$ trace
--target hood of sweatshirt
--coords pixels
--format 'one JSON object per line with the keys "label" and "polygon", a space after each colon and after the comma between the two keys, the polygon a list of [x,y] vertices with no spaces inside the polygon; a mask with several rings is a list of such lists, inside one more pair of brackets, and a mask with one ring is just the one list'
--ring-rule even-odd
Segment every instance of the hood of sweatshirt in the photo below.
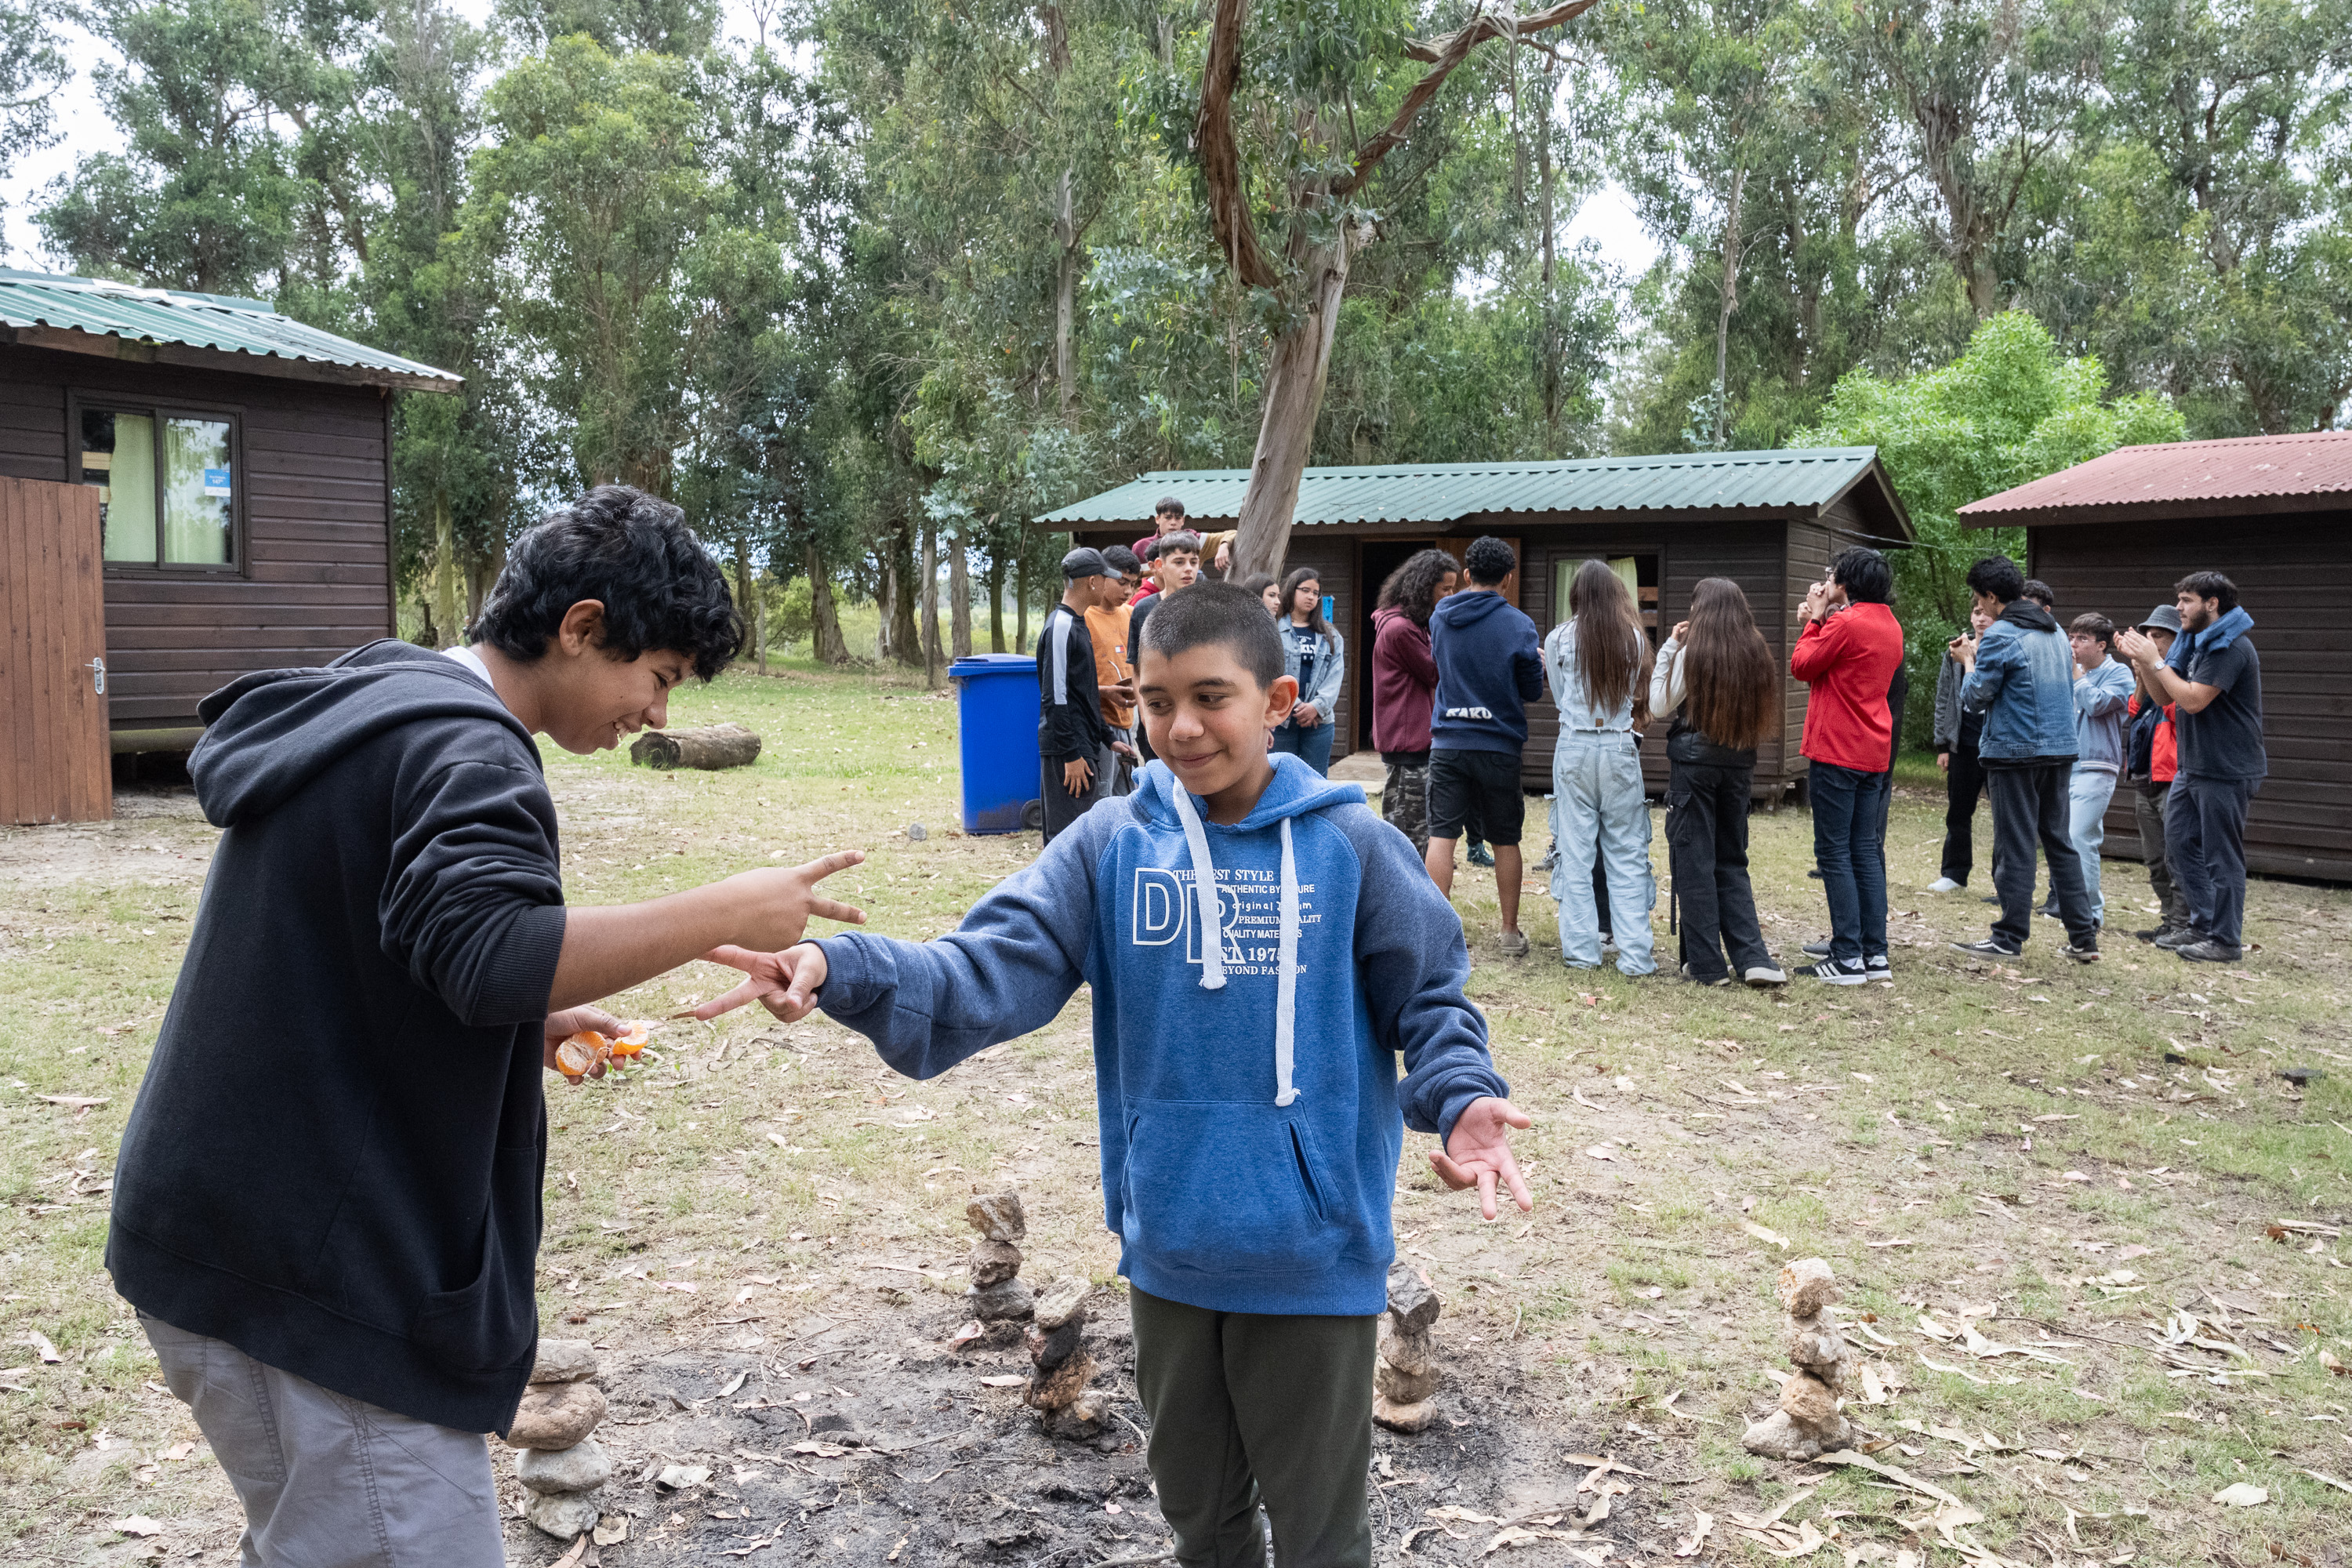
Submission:
{"label": "hood of sweatshirt", "polygon": [[[1293,754],[1274,753],[1274,777],[1244,820],[1220,831],[1244,835],[1275,827],[1281,842],[1277,901],[1277,988],[1273,1044],[1277,1107],[1295,1101],[1296,993],[1300,919],[1299,880],[1291,823],[1296,817],[1333,805],[1366,804],[1360,785],[1330,782]],[[1213,932],[1225,927],[1220,910],[1214,851],[1199,800],[1183,788],[1165,763],[1155,759],[1139,776],[1137,794],[1146,820],[1180,829],[1185,837],[1202,930]],[[1203,943],[1200,987],[1221,991],[1226,984],[1224,942]]]}
{"label": "hood of sweatshirt", "polygon": [[1432,613],[1432,621],[1443,624],[1448,630],[1464,630],[1476,626],[1504,610],[1513,608],[1501,594],[1493,592],[1461,592],[1447,595],[1437,603]]}
{"label": "hood of sweatshirt", "polygon": [[2055,631],[2060,629],[2054,617],[2032,600],[2021,597],[2008,604],[1999,619],[2028,631]]}
{"label": "hood of sweatshirt", "polygon": [[529,732],[478,676],[451,658],[396,639],[383,639],[347,653],[325,667],[251,672],[205,698],[198,710],[207,728],[187,764],[197,797],[208,822],[224,828],[264,816],[291,797],[324,769],[354,747],[391,729],[429,719],[476,718],[503,724],[537,755]]}

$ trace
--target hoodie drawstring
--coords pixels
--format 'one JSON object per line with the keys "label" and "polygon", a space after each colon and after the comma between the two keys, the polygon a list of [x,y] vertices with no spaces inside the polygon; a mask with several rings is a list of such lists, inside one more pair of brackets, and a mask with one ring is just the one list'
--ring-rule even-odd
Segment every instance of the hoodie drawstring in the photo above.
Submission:
{"label": "hoodie drawstring", "polygon": [[[1282,846],[1277,956],[1278,967],[1276,1030],[1276,1106],[1287,1107],[1298,1097],[1295,1083],[1295,995],[1300,906],[1291,824],[1286,816],[1278,823]],[[1188,791],[1178,784],[1170,790],[1185,837],[1197,894],[1202,968],[1201,987],[1214,991],[1225,986],[1222,921],[1213,866],[1203,826]]]}

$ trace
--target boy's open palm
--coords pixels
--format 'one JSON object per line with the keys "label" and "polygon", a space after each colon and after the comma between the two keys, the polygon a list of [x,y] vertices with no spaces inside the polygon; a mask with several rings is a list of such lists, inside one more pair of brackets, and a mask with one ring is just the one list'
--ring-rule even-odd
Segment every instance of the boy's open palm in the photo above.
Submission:
{"label": "boy's open palm", "polygon": [[1461,1113],[1443,1149],[1430,1152],[1431,1165],[1451,1189],[1477,1188],[1483,1219],[1496,1219],[1497,1184],[1507,1188],[1522,1213],[1532,1209],[1532,1198],[1508,1147],[1509,1131],[1531,1127],[1531,1118],[1504,1100],[1489,1096],[1475,1100]]}
{"label": "boy's open palm", "polygon": [[735,946],[720,946],[705,955],[707,960],[743,970],[748,978],[727,993],[692,1009],[692,1016],[706,1021],[756,1000],[784,1023],[797,1022],[815,1008],[817,994],[829,970],[821,947],[804,942],[780,952],[761,952]]}

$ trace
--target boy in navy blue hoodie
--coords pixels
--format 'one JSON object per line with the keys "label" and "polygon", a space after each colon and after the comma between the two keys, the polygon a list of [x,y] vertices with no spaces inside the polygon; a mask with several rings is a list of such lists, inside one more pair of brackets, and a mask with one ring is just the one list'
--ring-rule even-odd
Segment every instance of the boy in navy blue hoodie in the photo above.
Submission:
{"label": "boy in navy blue hoodie", "polygon": [[1107,1223],[1123,1239],[1120,1270],[1131,1282],[1139,1392],[1154,1422],[1147,1457],[1183,1564],[1262,1563],[1254,1514],[1265,1506],[1283,1564],[1370,1565],[1372,1549],[1366,1504],[1376,1329],[1392,1259],[1391,1198],[1405,1126],[1442,1137],[1430,1163],[1453,1188],[1476,1187],[1489,1220],[1500,1183],[1524,1210],[1532,1205],[1507,1146],[1509,1129],[1528,1127],[1491,1062],[1485,1019],[1461,990],[1470,966],[1460,924],[1400,833],[1366,806],[1361,791],[1265,750],[1265,735],[1296,699],[1275,629],[1257,595],[1213,582],[1173,596],[1152,616],[1139,657],[1139,696],[1157,753],[1128,798],[1101,804],[973,908],[956,932],[924,944],[858,934],[734,958],[753,978],[698,1011],[709,1016],[757,996],[788,1021],[817,1006],[871,1038],[894,1068],[928,1079],[982,1049],[1050,1024],[1081,983],[1091,984]]}

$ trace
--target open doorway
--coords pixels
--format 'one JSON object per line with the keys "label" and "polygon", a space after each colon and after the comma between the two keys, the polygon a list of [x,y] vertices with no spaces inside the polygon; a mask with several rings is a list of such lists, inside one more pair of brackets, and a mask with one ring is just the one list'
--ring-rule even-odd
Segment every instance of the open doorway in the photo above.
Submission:
{"label": "open doorway", "polygon": [[1391,573],[1413,554],[1434,545],[1433,538],[1402,540],[1368,539],[1360,542],[1357,625],[1351,632],[1357,655],[1359,700],[1354,704],[1354,745],[1360,750],[1372,750],[1373,695],[1371,652],[1376,630],[1373,620],[1381,588]]}

